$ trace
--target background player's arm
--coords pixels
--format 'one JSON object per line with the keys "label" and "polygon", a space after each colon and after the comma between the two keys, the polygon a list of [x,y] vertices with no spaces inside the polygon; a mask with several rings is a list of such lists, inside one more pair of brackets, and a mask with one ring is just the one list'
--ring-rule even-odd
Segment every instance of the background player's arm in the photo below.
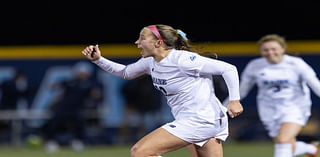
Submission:
{"label": "background player's arm", "polygon": [[320,81],[317,77],[316,73],[315,72],[312,68],[311,66],[310,66],[305,62],[301,59],[299,63],[299,66],[300,76],[306,81],[308,85],[317,96],[320,97]]}

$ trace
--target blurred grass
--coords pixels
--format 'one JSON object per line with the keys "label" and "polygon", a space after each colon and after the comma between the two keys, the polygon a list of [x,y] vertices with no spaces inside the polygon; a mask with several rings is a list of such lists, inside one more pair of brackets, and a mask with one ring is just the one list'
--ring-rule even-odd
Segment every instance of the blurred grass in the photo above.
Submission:
{"label": "blurred grass", "polygon": [[[130,157],[130,146],[108,146],[88,147],[82,152],[76,152],[71,149],[67,147],[63,148],[58,152],[49,154],[44,152],[42,148],[15,147],[2,146],[0,149],[0,157],[116,157]],[[273,157],[273,144],[264,142],[251,142],[249,143],[225,143],[223,147],[224,147],[224,157],[248,157],[252,156],[252,157],[256,156],[263,157]],[[163,157],[190,157],[188,150],[186,148],[182,148],[182,149],[172,152],[163,155]]]}

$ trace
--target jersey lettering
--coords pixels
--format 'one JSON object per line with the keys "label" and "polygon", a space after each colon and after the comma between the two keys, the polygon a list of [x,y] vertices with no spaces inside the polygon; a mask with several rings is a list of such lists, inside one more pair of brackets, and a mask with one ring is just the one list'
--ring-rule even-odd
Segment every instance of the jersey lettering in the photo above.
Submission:
{"label": "jersey lettering", "polygon": [[154,84],[162,85],[166,85],[167,84],[167,80],[163,79],[159,79],[159,78],[152,77],[152,80]]}
{"label": "jersey lettering", "polygon": [[276,92],[280,92],[282,89],[287,88],[288,88],[289,81],[287,80],[275,80],[269,81],[265,80],[264,82],[263,80],[263,84],[269,87],[269,89],[272,89],[274,93],[275,92],[276,94]]}

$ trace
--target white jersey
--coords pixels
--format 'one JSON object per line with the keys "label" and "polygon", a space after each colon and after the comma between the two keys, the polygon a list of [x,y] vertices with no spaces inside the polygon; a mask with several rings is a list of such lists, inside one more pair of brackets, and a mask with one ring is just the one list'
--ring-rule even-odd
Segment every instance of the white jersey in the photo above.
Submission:
{"label": "white jersey", "polygon": [[194,121],[205,122],[212,122],[225,116],[226,116],[226,109],[215,96],[212,81],[212,75],[222,75],[226,82],[230,95],[230,100],[240,100],[239,89],[239,81],[236,67],[230,64],[198,55],[198,54],[186,51],[178,50],[173,49],[167,56],[159,62],[156,62],[153,57],[143,58],[140,59],[136,62],[127,66],[116,63],[101,57],[99,60],[94,62],[103,69],[115,75],[125,79],[132,79],[145,74],[151,75],[154,86],[166,96],[168,104],[171,108],[172,113],[177,120],[182,119],[190,119]]}
{"label": "white jersey", "polygon": [[[311,106],[310,91],[307,85],[309,85],[314,92],[320,97],[320,82],[312,68],[300,58],[288,55],[284,55],[282,63],[276,64],[272,64],[268,63],[266,59],[262,57],[254,60],[250,61],[244,70],[241,76],[240,91],[241,99],[245,97],[253,86],[256,83],[258,87],[258,92],[257,101],[258,105],[268,105],[273,106],[279,110],[284,111],[289,109],[295,107],[305,110],[305,114],[306,116],[310,115]],[[270,114],[276,114],[275,112]]]}

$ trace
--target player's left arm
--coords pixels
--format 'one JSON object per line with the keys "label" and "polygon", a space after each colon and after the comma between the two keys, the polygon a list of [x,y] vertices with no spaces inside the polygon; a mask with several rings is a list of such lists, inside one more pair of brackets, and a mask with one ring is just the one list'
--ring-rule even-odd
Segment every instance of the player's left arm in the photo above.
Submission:
{"label": "player's left arm", "polygon": [[306,81],[308,85],[317,96],[320,97],[320,81],[317,76],[317,75],[310,65],[309,65],[301,59],[299,63],[299,68],[300,76]]}
{"label": "player's left arm", "polygon": [[225,62],[214,59],[206,58],[208,57],[202,57],[198,60],[203,63],[203,65],[200,72],[201,75],[222,75],[226,83],[228,89],[229,95],[229,100],[228,107],[227,105],[229,115],[233,118],[239,115],[243,112],[243,108],[240,102],[239,82],[239,78],[238,73],[236,66],[233,65]]}

